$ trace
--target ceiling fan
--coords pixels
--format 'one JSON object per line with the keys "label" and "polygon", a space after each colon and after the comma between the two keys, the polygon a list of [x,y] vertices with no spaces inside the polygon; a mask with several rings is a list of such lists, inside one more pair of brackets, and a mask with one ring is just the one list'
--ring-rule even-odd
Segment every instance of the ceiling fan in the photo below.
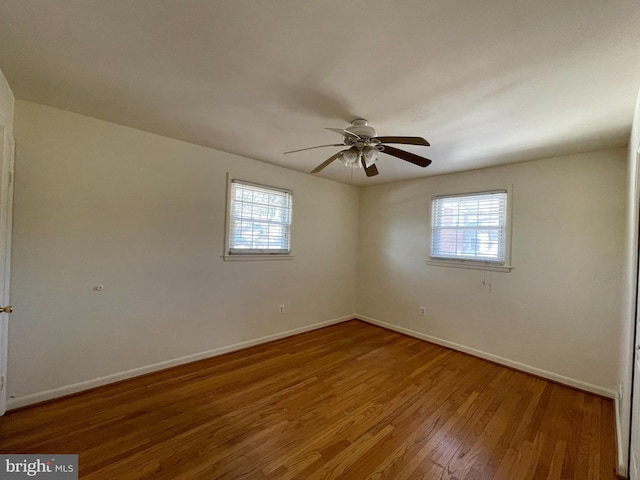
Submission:
{"label": "ceiling fan", "polygon": [[429,142],[422,137],[402,136],[377,136],[376,130],[368,124],[367,120],[361,119],[355,119],[347,129],[333,128],[326,128],[343,136],[343,144],[330,144],[284,152],[286,154],[294,153],[313,149],[334,146],[345,146],[350,147],[331,156],[310,173],[317,173],[339,158],[345,166],[353,168],[364,168],[367,178],[379,174],[376,164],[379,152],[393,156],[422,167],[427,167],[432,163],[430,159],[387,145],[388,143],[424,146],[430,146]]}

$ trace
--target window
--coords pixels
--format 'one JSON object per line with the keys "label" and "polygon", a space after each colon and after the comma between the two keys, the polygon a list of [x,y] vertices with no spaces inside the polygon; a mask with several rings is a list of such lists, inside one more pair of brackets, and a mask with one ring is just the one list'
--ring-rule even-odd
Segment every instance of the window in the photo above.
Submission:
{"label": "window", "polygon": [[254,184],[234,179],[230,184],[229,220],[228,239],[228,254],[290,254],[290,233],[292,206],[292,196],[291,191]]}
{"label": "window", "polygon": [[504,265],[507,261],[508,244],[507,215],[507,190],[471,194],[440,196],[432,198],[432,221],[431,260],[474,262],[484,265]]}

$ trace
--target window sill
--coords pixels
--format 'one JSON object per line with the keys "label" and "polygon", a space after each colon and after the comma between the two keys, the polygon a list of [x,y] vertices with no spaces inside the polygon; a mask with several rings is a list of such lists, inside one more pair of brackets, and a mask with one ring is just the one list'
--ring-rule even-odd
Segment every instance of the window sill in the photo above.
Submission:
{"label": "window sill", "polygon": [[513,266],[492,264],[490,263],[485,263],[466,261],[444,260],[429,259],[425,260],[426,265],[454,268],[468,269],[477,270],[508,273],[515,268]]}
{"label": "window sill", "polygon": [[290,254],[233,254],[231,255],[223,255],[222,257],[225,262],[246,261],[277,261],[292,260],[294,257]]}

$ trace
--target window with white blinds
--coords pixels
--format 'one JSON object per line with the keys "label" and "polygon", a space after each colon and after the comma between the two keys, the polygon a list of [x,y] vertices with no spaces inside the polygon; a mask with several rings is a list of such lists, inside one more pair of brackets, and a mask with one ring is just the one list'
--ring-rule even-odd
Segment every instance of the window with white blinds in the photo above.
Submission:
{"label": "window with white blinds", "polygon": [[438,260],[467,260],[502,264],[506,263],[507,219],[507,191],[492,191],[472,194],[444,196],[440,196],[432,198],[432,227],[431,258]]}
{"label": "window with white blinds", "polygon": [[291,241],[290,234],[292,211],[292,196],[291,191],[265,186],[258,185],[234,179],[230,185],[230,198],[228,254],[289,254]]}

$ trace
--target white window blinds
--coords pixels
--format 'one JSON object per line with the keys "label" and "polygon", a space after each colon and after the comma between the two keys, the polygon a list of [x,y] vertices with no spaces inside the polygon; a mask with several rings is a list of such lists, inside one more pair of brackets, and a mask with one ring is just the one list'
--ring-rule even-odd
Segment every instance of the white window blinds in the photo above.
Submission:
{"label": "white window blinds", "polygon": [[231,180],[230,204],[229,254],[237,254],[290,253],[290,233],[292,206],[292,196],[290,191],[253,184],[237,180]]}
{"label": "white window blinds", "polygon": [[493,191],[475,194],[433,197],[432,202],[432,229],[431,258],[438,259],[472,260],[486,262],[505,263],[506,219],[506,209],[507,195],[506,191]]}

